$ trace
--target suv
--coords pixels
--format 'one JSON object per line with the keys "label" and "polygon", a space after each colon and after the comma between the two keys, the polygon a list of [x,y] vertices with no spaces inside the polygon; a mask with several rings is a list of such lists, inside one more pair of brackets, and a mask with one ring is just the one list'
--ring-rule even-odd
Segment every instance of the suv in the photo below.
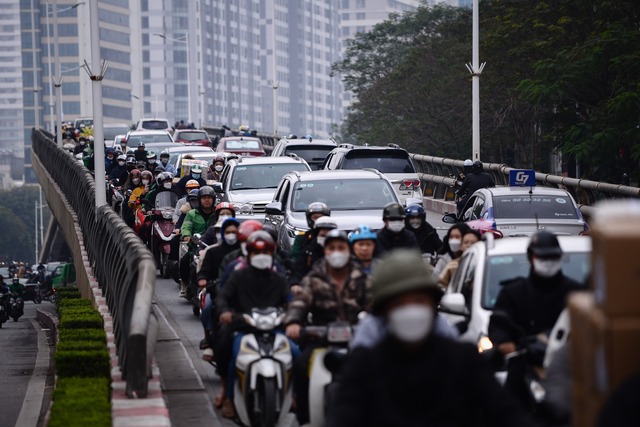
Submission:
{"label": "suv", "polygon": [[228,137],[221,138],[214,151],[223,152],[249,157],[247,156],[256,156],[254,157],[267,156],[260,139],[256,137],[246,136],[234,136]]}
{"label": "suv", "polygon": [[337,145],[333,139],[325,140],[317,140],[310,137],[309,138],[291,139],[283,138],[279,140],[273,149],[271,156],[275,157],[288,155],[293,153],[304,159],[313,170],[321,169],[324,162],[327,156]]}
{"label": "suv", "polygon": [[173,134],[173,139],[177,142],[183,143],[185,145],[199,145],[209,147],[211,144],[208,133],[204,130],[190,129],[176,129]]}
{"label": "suv", "polygon": [[406,205],[409,198],[411,203],[422,203],[422,191],[420,178],[411,160],[409,153],[394,143],[387,146],[356,146],[352,144],[341,144],[331,151],[325,160],[322,169],[327,170],[338,170],[343,169],[354,170],[371,168],[379,171],[387,176],[392,183],[402,203]]}
{"label": "suv", "polygon": [[219,195],[220,201],[230,202],[234,205],[236,212],[236,218],[240,221],[251,219],[264,220],[265,206],[273,199],[275,190],[284,175],[292,171],[309,171],[310,169],[306,162],[296,156],[274,158],[270,157],[244,157],[229,158],[223,170],[220,182],[214,184],[213,188]]}
{"label": "suv", "polygon": [[142,118],[137,122],[136,126],[136,130],[162,130],[166,131],[171,134],[173,133],[173,129],[171,125],[167,119],[161,118]]}
{"label": "suv", "polygon": [[[486,233],[486,239],[475,244],[466,250],[460,259],[458,268],[441,301],[441,310],[449,322],[456,325],[461,332],[461,339],[478,345],[479,350],[488,350],[492,345],[487,337],[489,320],[502,285],[510,280],[520,276],[527,277],[531,268],[527,256],[527,249],[530,237],[513,237],[494,240],[492,233]],[[591,239],[586,236],[557,236],[564,254],[562,270],[565,276],[584,284],[590,271]]]}
{"label": "suv", "polygon": [[265,223],[272,224],[278,231],[278,246],[285,251],[290,250],[296,235],[305,232],[308,228],[305,211],[311,202],[325,202],[331,210],[331,217],[336,220],[339,230],[350,231],[361,225],[367,225],[375,230],[383,227],[383,209],[386,204],[393,202],[399,203],[399,199],[391,183],[386,176],[376,170],[360,170],[348,171],[325,171],[293,172],[285,175],[277,188],[272,203],[267,205]]}

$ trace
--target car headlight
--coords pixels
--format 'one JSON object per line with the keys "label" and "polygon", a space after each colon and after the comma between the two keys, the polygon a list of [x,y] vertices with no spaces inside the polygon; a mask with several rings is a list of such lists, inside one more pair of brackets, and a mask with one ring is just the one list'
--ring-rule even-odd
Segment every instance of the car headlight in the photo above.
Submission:
{"label": "car headlight", "polygon": [[477,348],[479,353],[482,353],[492,349],[493,348],[493,344],[489,338],[485,335],[481,335],[477,343]]}
{"label": "car headlight", "polygon": [[253,213],[253,207],[251,204],[247,203],[234,203],[234,207],[236,212],[236,214],[243,215],[252,215]]}
{"label": "car headlight", "polygon": [[288,224],[285,225],[288,237],[293,238],[300,234],[303,234],[308,230],[304,229],[297,228]]}

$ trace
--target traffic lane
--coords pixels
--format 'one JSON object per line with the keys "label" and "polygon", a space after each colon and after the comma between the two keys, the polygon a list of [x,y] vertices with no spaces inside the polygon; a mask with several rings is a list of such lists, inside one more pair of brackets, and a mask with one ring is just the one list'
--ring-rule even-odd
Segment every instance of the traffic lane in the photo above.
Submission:
{"label": "traffic lane", "polygon": [[2,363],[0,363],[0,389],[3,395],[1,408],[0,427],[11,427],[15,426],[24,402],[28,385],[33,373],[38,352],[37,332],[34,327],[32,321],[36,319],[36,310],[40,308],[46,311],[55,312],[55,306],[47,301],[39,305],[27,300],[24,309],[24,315],[15,323],[12,318],[1,326],[0,333],[0,352]]}

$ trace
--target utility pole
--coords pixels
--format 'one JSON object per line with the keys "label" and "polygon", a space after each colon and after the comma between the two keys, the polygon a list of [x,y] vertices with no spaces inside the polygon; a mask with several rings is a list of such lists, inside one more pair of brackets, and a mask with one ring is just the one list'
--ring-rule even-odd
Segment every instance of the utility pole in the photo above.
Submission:
{"label": "utility pole", "polygon": [[37,229],[38,225],[38,202],[34,200],[35,206],[35,235],[34,233],[35,241],[35,254],[34,263],[38,263],[38,233]]}
{"label": "utility pole", "polygon": [[35,11],[34,0],[31,0],[31,9],[32,51],[33,70],[33,74],[34,110],[34,118],[35,116],[34,126],[36,129],[40,128],[39,111],[39,101],[38,97],[39,85],[37,69],[36,60],[36,42],[35,35],[36,31],[35,18]]}
{"label": "utility pole", "polygon": [[273,67],[272,71],[273,75],[272,85],[273,93],[273,112],[274,132],[274,136],[277,140],[278,134],[278,99],[277,90],[279,86],[279,83],[277,79],[277,66],[276,43],[276,0],[273,1],[272,22],[272,55]]}
{"label": "utility pole", "polygon": [[480,64],[479,59],[479,0],[473,0],[472,23],[472,64],[465,64],[472,76],[472,161],[480,160],[480,105],[479,92],[480,76],[486,63]]}
{"label": "utility pole", "polygon": [[58,21],[57,0],[54,4],[54,24],[53,22],[54,30],[54,48],[55,70],[57,80],[54,83],[56,90],[56,110],[57,132],[56,131],[57,139],[57,144],[61,149],[63,145],[62,134],[62,77],[60,68],[59,51]]}

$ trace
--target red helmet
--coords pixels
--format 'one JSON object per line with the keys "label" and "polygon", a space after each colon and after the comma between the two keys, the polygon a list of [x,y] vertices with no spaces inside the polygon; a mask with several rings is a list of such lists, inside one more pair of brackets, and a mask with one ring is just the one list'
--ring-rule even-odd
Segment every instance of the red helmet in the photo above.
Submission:
{"label": "red helmet", "polygon": [[220,202],[215,208],[215,212],[218,212],[223,209],[228,209],[234,212],[235,214],[235,210],[234,205],[228,202]]}
{"label": "red helmet", "polygon": [[130,178],[140,178],[141,174],[141,171],[137,169],[133,169],[130,173]]}
{"label": "red helmet", "polygon": [[253,232],[263,229],[263,224],[256,220],[249,220],[242,222],[238,230],[238,238],[240,242],[245,242]]}
{"label": "red helmet", "polygon": [[273,239],[267,231],[261,230],[257,230],[252,233],[249,237],[246,242],[246,248],[247,252],[260,251],[268,250],[272,254],[275,250],[275,243]]}
{"label": "red helmet", "polygon": [[[141,175],[142,179],[147,179],[151,182],[152,179],[153,181],[153,176],[152,172],[148,171],[149,170],[145,170],[141,172]],[[134,171],[136,170],[138,169],[134,169]]]}

